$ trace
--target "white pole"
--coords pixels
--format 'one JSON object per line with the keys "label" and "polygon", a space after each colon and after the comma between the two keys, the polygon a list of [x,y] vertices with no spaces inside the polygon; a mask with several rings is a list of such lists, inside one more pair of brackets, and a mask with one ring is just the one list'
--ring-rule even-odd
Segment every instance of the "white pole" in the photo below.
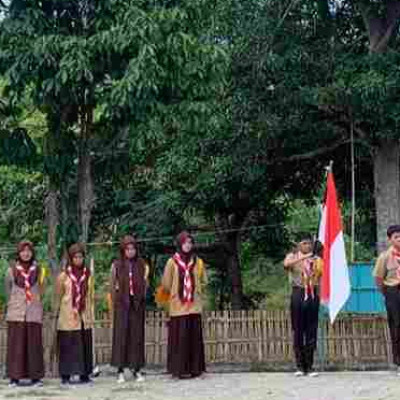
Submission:
{"label": "white pole", "polygon": [[355,160],[354,137],[354,126],[351,107],[350,110],[350,131],[351,153],[351,242],[350,259],[353,263],[355,259],[355,215],[356,211],[355,194]]}
{"label": "white pole", "polygon": [[93,322],[92,335],[92,354],[93,368],[92,375],[95,377],[99,375],[100,373],[99,367],[96,364],[96,359],[95,338],[95,288],[94,284],[95,280],[94,271],[95,273],[95,266],[94,259],[95,258],[91,257],[90,262],[90,271],[92,279],[93,284],[93,288],[92,309]]}

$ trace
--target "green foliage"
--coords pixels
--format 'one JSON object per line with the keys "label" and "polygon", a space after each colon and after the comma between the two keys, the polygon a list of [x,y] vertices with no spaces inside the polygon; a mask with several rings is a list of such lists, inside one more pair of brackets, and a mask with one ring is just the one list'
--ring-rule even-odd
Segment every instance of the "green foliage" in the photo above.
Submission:
{"label": "green foliage", "polygon": [[257,309],[284,309],[287,307],[290,290],[287,277],[283,268],[283,258],[268,258],[256,251],[255,246],[250,242],[245,242],[242,246],[242,263],[243,271],[244,291],[249,307]]}
{"label": "green foliage", "polygon": [[24,238],[28,238],[34,242],[40,242],[44,239],[43,234],[44,223],[43,218],[42,205],[45,189],[45,182],[42,174],[38,172],[29,173],[24,169],[18,167],[6,166],[0,166],[0,194],[1,220],[0,241],[8,243],[15,243]]}
{"label": "green foliage", "polygon": [[[86,107],[95,107],[87,151],[92,157],[96,200],[91,227],[91,239],[101,241],[116,240],[123,234],[135,231],[147,241],[143,247],[144,254],[152,259],[154,290],[165,262],[164,247],[171,244],[171,236],[188,225],[215,224],[215,216],[224,216],[230,235],[224,236],[238,243],[247,306],[284,307],[287,288],[281,262],[290,241],[298,231],[317,232],[319,192],[326,162],[332,158],[343,204],[345,230],[349,231],[350,164],[348,150],[348,119],[350,111],[355,121],[358,149],[356,237],[356,258],[365,260],[372,256],[369,245],[373,238],[371,150],[380,137],[398,137],[398,37],[394,38],[390,54],[371,56],[368,52],[364,23],[357,2],[344,0],[333,18],[326,1],[248,0],[240,2],[195,0],[185,1],[122,0],[84,1],[69,1],[23,2],[14,0],[0,26],[0,72],[4,74],[6,90],[0,99],[0,162],[8,166],[0,171],[0,202],[3,212],[1,240],[14,242],[26,235],[38,242],[42,240],[41,203],[46,188],[61,192],[62,239],[65,243],[78,236],[76,203],[78,199],[77,170],[80,124]],[[210,267],[210,303],[227,306],[229,302],[229,273],[213,260]],[[107,283],[110,263],[117,249],[93,247],[99,295]],[[34,159],[33,166],[25,163]]]}

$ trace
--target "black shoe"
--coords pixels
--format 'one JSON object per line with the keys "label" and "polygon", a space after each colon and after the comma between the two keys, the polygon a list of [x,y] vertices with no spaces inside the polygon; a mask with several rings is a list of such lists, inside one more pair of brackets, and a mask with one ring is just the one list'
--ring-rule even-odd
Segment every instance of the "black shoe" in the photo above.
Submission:
{"label": "black shoe", "polygon": [[17,379],[11,379],[8,385],[11,388],[17,387],[19,384],[19,380]]}
{"label": "black shoe", "polygon": [[81,376],[79,382],[82,384],[92,384],[93,382],[93,380],[88,377],[90,376],[88,376],[84,375],[86,376]]}

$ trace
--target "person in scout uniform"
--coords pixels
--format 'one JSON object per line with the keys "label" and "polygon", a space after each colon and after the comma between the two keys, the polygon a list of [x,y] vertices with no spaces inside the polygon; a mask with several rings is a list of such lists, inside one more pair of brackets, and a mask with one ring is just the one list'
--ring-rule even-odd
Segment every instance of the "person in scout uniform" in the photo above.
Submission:
{"label": "person in scout uniform", "polygon": [[69,386],[71,375],[80,375],[80,383],[91,383],[89,376],[92,372],[93,367],[92,346],[92,333],[94,318],[92,304],[94,292],[93,278],[91,275],[90,270],[85,264],[85,250],[83,244],[77,243],[71,246],[68,250],[68,257],[66,266],[61,272],[58,277],[56,286],[59,310],[57,327],[58,339],[59,365],[59,370],[62,386]]}
{"label": "person in scout uniform", "polygon": [[207,278],[203,261],[193,253],[194,239],[188,232],[184,231],[177,236],[177,252],[167,261],[162,279],[163,292],[169,294],[168,315],[169,313],[168,354],[167,368],[174,378],[195,377],[201,375],[205,370],[205,358],[201,316],[204,290],[207,282]]}
{"label": "person in scout uniform", "polygon": [[285,269],[288,273],[292,290],[290,306],[295,358],[297,369],[294,376],[299,376],[308,375],[314,377],[319,375],[313,369],[313,360],[317,342],[318,318],[320,300],[318,291],[319,283],[322,273],[322,259],[318,256],[322,248],[315,248],[313,252],[313,241],[311,235],[307,234],[301,234],[299,243],[296,248],[286,256],[283,263]]}
{"label": "person in scout uniform", "polygon": [[145,364],[145,328],[146,292],[148,284],[149,268],[143,259],[139,257],[137,242],[133,236],[125,236],[120,243],[120,258],[112,263],[111,274],[111,287],[113,310],[113,332],[111,365],[118,368],[118,383],[125,383],[124,370],[126,368],[130,369],[137,382],[142,382],[144,378],[140,370]]}
{"label": "person in scout uniform", "polygon": [[17,246],[17,258],[11,262],[5,280],[5,287],[8,300],[6,317],[8,333],[7,338],[7,374],[10,380],[9,386],[13,387],[18,385],[21,379],[30,379],[34,386],[43,386],[44,368],[42,335],[43,313],[43,305],[41,299],[43,293],[44,275],[44,269],[39,266],[35,258],[35,252],[33,244],[29,241],[22,241]]}
{"label": "person in scout uniform", "polygon": [[400,376],[400,225],[393,225],[388,227],[387,232],[388,241],[390,245],[388,249],[380,254],[373,270],[373,276],[378,287],[384,296],[387,313],[387,318],[392,345],[393,362],[397,367],[397,372]]}

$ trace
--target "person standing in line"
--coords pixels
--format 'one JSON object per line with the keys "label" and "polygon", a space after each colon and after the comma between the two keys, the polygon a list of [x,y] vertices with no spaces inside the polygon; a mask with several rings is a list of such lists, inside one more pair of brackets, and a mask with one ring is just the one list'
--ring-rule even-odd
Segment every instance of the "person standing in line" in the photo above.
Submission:
{"label": "person standing in line", "polygon": [[288,273],[292,291],[290,305],[294,350],[297,369],[294,376],[301,376],[308,375],[312,377],[318,376],[317,372],[313,370],[314,353],[317,345],[318,318],[320,301],[319,296],[319,284],[322,273],[322,259],[318,256],[322,249],[313,249],[313,241],[311,235],[307,234],[302,234],[299,242],[296,248],[287,255],[283,263],[285,269]]}
{"label": "person standing in line", "polygon": [[384,297],[387,314],[387,318],[391,340],[393,361],[397,369],[397,373],[400,377],[400,225],[390,225],[387,230],[387,238],[390,245],[388,249],[380,254],[375,264],[373,271],[373,276],[377,285]]}
{"label": "person standing in line", "polygon": [[59,310],[57,330],[58,336],[59,368],[62,386],[67,387],[70,383],[70,379],[72,375],[80,375],[80,383],[91,383],[90,375],[93,368],[93,353],[92,332],[94,320],[92,305],[94,291],[93,278],[90,273],[90,269],[85,264],[85,250],[83,244],[77,243],[71,246],[68,250],[68,255],[67,264],[58,276],[56,288],[58,297],[59,306]]}
{"label": "person standing in line", "polygon": [[193,250],[194,242],[193,238],[188,232],[184,231],[177,236],[177,252],[167,261],[162,280],[162,287],[165,293],[169,294],[168,313],[170,317],[168,331],[168,355],[167,368],[169,373],[175,378],[199,377],[206,370],[205,363],[205,357],[201,315],[203,307],[203,300],[207,278],[203,260],[196,256]]}
{"label": "person standing in line", "polygon": [[144,377],[140,370],[145,366],[145,323],[146,301],[146,292],[148,284],[149,268],[145,261],[139,255],[137,243],[133,236],[125,236],[120,243],[120,258],[112,263],[111,274],[111,289],[113,309],[113,327],[112,354],[111,365],[118,369],[118,383],[125,383],[124,369],[130,369],[137,382],[142,382]]}
{"label": "person standing in line", "polygon": [[29,379],[35,387],[43,386],[44,367],[42,333],[43,317],[43,306],[41,298],[43,293],[44,269],[40,268],[35,258],[35,252],[33,244],[29,241],[22,241],[17,246],[17,258],[11,262],[5,280],[6,294],[8,298],[6,319],[7,323],[7,374],[10,380],[9,387],[17,387],[21,379]]}

